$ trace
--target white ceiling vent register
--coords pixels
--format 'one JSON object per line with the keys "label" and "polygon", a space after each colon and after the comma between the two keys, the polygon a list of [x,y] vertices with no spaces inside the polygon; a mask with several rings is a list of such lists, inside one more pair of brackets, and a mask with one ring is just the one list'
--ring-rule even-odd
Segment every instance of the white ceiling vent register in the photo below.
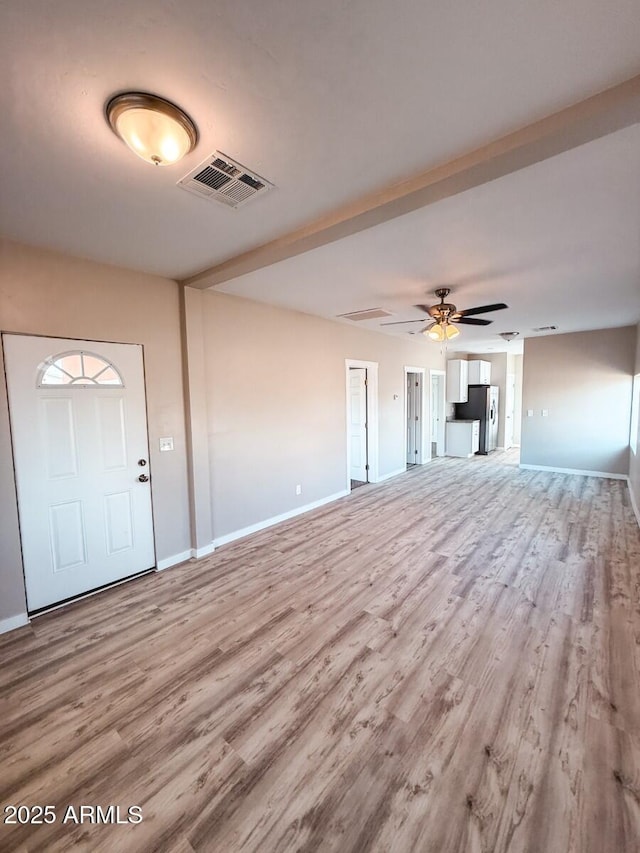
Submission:
{"label": "white ceiling vent register", "polygon": [[179,181],[178,186],[203,198],[220,202],[232,208],[238,208],[257,195],[262,195],[275,186],[221,152],[216,151]]}
{"label": "white ceiling vent register", "polygon": [[377,319],[392,316],[391,312],[389,312],[381,308],[375,308],[371,309],[367,309],[362,311],[354,312],[338,315],[336,316],[358,322],[366,320]]}

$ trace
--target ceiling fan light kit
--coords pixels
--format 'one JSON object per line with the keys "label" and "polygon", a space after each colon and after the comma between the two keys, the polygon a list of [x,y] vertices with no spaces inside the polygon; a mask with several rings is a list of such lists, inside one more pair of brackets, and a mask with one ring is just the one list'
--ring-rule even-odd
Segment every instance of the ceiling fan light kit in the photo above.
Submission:
{"label": "ceiling fan light kit", "polygon": [[443,342],[446,340],[450,340],[456,337],[460,334],[459,330],[447,322],[442,321],[438,322],[434,322],[423,331],[424,335],[437,342]]}
{"label": "ceiling fan light kit", "polygon": [[112,97],[106,105],[105,110],[107,120],[114,133],[138,156],[147,162],[157,166],[167,166],[176,163],[193,150],[198,140],[198,133],[195,123],[181,108],[166,99],[146,93],[138,92],[125,92]]}

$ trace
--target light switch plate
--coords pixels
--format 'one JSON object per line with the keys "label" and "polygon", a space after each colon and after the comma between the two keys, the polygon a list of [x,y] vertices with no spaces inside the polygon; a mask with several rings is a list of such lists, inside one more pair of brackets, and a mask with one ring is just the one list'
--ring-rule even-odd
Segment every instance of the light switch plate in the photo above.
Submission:
{"label": "light switch plate", "polygon": [[548,417],[549,413],[548,409],[542,409],[541,413],[542,415],[542,417]]}
{"label": "light switch plate", "polygon": [[159,440],[159,451],[163,452],[174,451],[174,444],[173,437],[161,437]]}
{"label": "light switch plate", "polygon": [[533,417],[534,411],[530,409],[528,409],[527,412],[527,416],[529,417]]}

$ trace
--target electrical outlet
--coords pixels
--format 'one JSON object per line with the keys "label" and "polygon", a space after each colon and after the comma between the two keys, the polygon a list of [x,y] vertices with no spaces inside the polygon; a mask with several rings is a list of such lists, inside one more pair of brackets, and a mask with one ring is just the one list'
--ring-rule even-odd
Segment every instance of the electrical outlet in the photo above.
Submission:
{"label": "electrical outlet", "polygon": [[159,440],[159,451],[163,452],[174,451],[174,442],[173,437],[161,437]]}
{"label": "electrical outlet", "polygon": [[297,484],[299,485],[296,485],[296,495],[301,495],[302,489],[301,490],[301,485]]}

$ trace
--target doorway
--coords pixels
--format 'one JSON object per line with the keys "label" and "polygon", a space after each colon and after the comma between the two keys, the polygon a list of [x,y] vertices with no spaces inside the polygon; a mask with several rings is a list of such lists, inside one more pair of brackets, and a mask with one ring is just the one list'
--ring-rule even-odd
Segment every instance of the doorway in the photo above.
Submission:
{"label": "doorway", "polygon": [[346,359],[346,383],[347,463],[347,491],[377,481],[378,476],[377,465],[378,451],[377,408],[377,385],[378,367],[377,363]]}
{"label": "doorway", "polygon": [[405,366],[405,398],[404,402],[405,432],[405,461],[407,469],[416,465],[422,465],[426,459],[430,458],[429,452],[425,453],[425,435],[426,411],[424,390],[425,374],[425,368]]}
{"label": "doorway", "polygon": [[155,561],[142,346],[137,345],[104,343],[3,333],[13,452],[28,609],[31,613],[156,567]]}
{"label": "doorway", "polygon": [[367,406],[367,368],[349,367],[349,396],[350,402],[349,411],[350,447],[350,484],[352,490],[369,482],[368,443]]}
{"label": "doorway", "polygon": [[515,398],[516,394],[515,383],[515,374],[509,372],[506,377],[505,398],[505,416],[504,451],[509,450],[514,444],[515,420]]}
{"label": "doorway", "polygon": [[445,434],[446,412],[446,376],[445,371],[435,370],[430,370],[430,458],[445,456]]}

